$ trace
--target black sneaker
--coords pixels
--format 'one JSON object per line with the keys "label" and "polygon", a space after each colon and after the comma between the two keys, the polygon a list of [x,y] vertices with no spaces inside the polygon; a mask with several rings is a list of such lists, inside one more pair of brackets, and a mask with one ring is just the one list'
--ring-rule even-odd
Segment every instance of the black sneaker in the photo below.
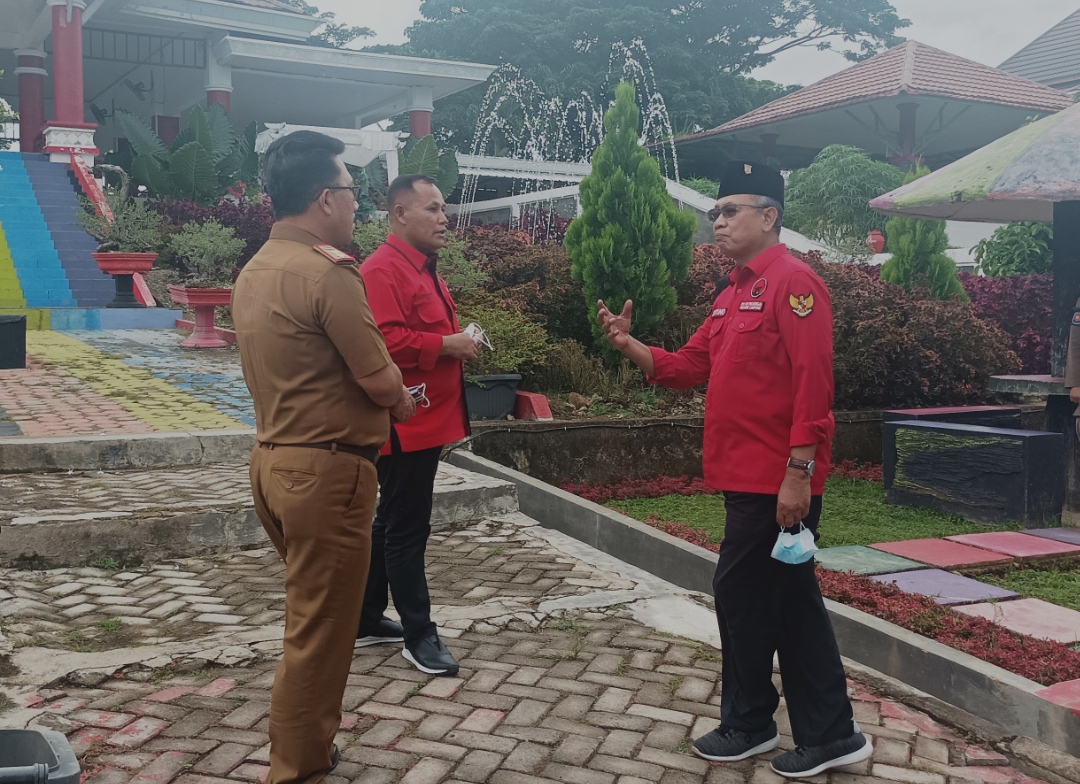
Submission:
{"label": "black sneaker", "polygon": [[754,733],[741,732],[725,726],[721,725],[711,732],[695,740],[692,745],[695,754],[705,759],[713,761],[730,762],[742,760],[771,750],[777,746],[780,739],[774,722],[765,730]]}
{"label": "black sneaker", "polygon": [[419,670],[427,674],[449,676],[456,675],[459,669],[457,661],[441,641],[437,635],[434,634],[411,645],[406,645],[402,655]]}
{"label": "black sneaker", "polygon": [[777,756],[771,762],[772,769],[781,776],[792,778],[808,778],[829,769],[862,761],[870,757],[873,752],[872,742],[856,727],[852,735],[847,738],[818,746],[805,747],[801,746]]}
{"label": "black sneaker", "polygon": [[354,644],[354,649],[375,645],[403,642],[403,627],[400,623],[384,617],[373,627],[361,627]]}
{"label": "black sneaker", "polygon": [[331,772],[336,769],[340,761],[340,753],[338,748],[335,743],[332,748],[331,757],[331,766],[330,770]]}

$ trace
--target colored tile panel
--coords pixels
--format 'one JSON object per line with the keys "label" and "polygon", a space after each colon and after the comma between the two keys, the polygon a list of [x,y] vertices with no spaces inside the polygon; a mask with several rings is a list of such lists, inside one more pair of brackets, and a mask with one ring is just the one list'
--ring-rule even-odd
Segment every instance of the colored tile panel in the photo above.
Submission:
{"label": "colored tile panel", "polygon": [[922,569],[914,571],[876,575],[870,578],[880,583],[894,585],[904,592],[931,597],[939,604],[952,605],[1013,599],[1019,595],[1014,592],[967,577],[939,569]]}
{"label": "colored tile panel", "polygon": [[1025,533],[1034,536],[1080,546],[1080,529],[1076,528],[1049,528],[1045,529],[1028,529]]}
{"label": "colored tile panel", "polygon": [[209,404],[155,376],[149,370],[129,366],[122,360],[104,353],[64,333],[50,332],[27,333],[28,353],[39,356],[47,363],[61,367],[75,377],[85,382],[98,393],[115,402],[143,421],[162,431],[224,430],[244,428],[243,422],[223,414]]}
{"label": "colored tile panel", "polygon": [[1000,564],[1004,565],[1012,562],[1010,557],[967,545],[942,539],[920,539],[895,542],[872,544],[872,548],[930,565],[945,569],[979,565]]}
{"label": "colored tile panel", "polygon": [[1036,692],[1037,695],[1049,701],[1070,709],[1080,718],[1080,680],[1073,680],[1059,683]]}
{"label": "colored tile panel", "polygon": [[1052,640],[1070,645],[1080,642],[1080,612],[1055,605],[1039,599],[1027,598],[997,603],[985,603],[959,606],[955,608],[958,612],[977,617],[981,617],[999,624],[1013,631],[1037,638]]}
{"label": "colored tile panel", "polygon": [[923,564],[918,562],[860,545],[851,545],[826,548],[819,550],[815,555],[815,561],[828,570],[870,575],[925,568]]}
{"label": "colored tile panel", "polygon": [[1080,554],[1080,546],[1029,535],[1025,533],[1012,531],[1001,531],[949,536],[947,540],[1022,559],[1076,554]]}

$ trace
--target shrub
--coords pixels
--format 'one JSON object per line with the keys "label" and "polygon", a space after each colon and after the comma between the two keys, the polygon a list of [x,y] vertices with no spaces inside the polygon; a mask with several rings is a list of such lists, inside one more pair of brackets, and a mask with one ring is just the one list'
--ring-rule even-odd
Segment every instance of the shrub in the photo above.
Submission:
{"label": "shrub", "polygon": [[584,345],[574,340],[562,340],[549,347],[544,365],[534,370],[529,377],[534,388],[549,392],[574,392],[587,396],[595,395],[605,400],[625,399],[649,386],[638,369],[627,360],[614,367],[609,366],[599,358],[588,353]]}
{"label": "shrub", "polygon": [[77,215],[80,225],[99,242],[98,252],[150,253],[160,251],[165,238],[165,226],[160,216],[147,208],[145,202],[123,197],[116,189],[109,189],[106,193],[106,200],[114,214],[112,222],[95,212],[93,205],[85,197],[81,197],[82,209]]}
{"label": "shrub", "polygon": [[792,172],[789,178],[786,197],[785,224],[795,231],[839,249],[846,249],[866,256],[865,238],[872,231],[885,229],[887,217],[870,209],[869,200],[900,186],[904,178],[903,172],[891,164],[873,160],[867,153],[854,146],[831,145],[821,151],[809,167]]}
{"label": "shrub", "polygon": [[173,235],[167,244],[186,271],[184,285],[191,287],[226,287],[231,285],[238,258],[244,247],[244,243],[231,228],[225,227],[213,219],[209,219],[204,222],[188,224],[183,230]]}
{"label": "shrub", "polygon": [[149,207],[160,214],[169,228],[174,232],[191,223],[201,223],[211,219],[227,228],[231,228],[244,244],[237,261],[237,266],[241,267],[249,261],[268,239],[274,221],[271,204],[264,196],[255,201],[242,200],[238,201],[227,200],[211,207],[207,207],[188,200],[169,199],[153,201]]}
{"label": "shrub", "polygon": [[718,181],[707,178],[699,177],[681,178],[681,184],[690,188],[700,194],[712,199],[716,198],[720,185]]}
{"label": "shrub", "polygon": [[1050,354],[1053,324],[1052,307],[1052,274],[1016,275],[998,278],[983,277],[969,273],[960,273],[960,279],[979,317],[994,323],[1009,335],[1012,347],[1021,360],[1023,373],[1045,374],[1050,372]]}
{"label": "shrub", "polygon": [[572,280],[569,259],[564,248],[554,243],[534,244],[528,234],[522,231],[487,227],[470,227],[461,231],[465,256],[474,261],[487,276],[486,291],[543,324],[553,340],[573,339],[586,344],[591,342],[592,335],[588,312],[578,284]]}
{"label": "shrub", "polygon": [[466,365],[466,373],[473,376],[523,372],[546,361],[549,345],[545,330],[519,311],[505,308],[497,299],[490,297],[481,297],[471,302],[459,304],[459,319],[463,325],[474,321],[483,328],[492,345],[492,349],[483,348],[478,359]]}
{"label": "shrub", "polygon": [[[893,255],[880,269],[881,280],[898,284],[909,292],[917,288],[926,288],[932,297],[939,299],[968,298],[957,277],[957,270],[954,262],[945,252],[948,247],[945,221],[895,217],[889,220],[886,225],[887,250]],[[930,172],[924,166],[904,178],[906,184]]]}
{"label": "shrub", "polygon": [[541,204],[523,209],[518,224],[519,230],[526,232],[534,243],[544,243],[549,242],[561,244],[571,221],[546,205]]}
{"label": "shrub", "polygon": [[355,223],[352,241],[352,246],[348,249],[357,259],[361,261],[372,254],[386,239],[389,233],[389,222],[387,218]]}
{"label": "shrub", "polygon": [[1033,222],[1014,222],[998,228],[989,238],[979,241],[974,248],[976,261],[982,274],[993,277],[1047,273],[1051,271],[1053,230],[1052,224]]}
{"label": "shrub", "polygon": [[668,194],[658,164],[639,143],[639,111],[634,99],[634,85],[624,82],[617,87],[615,104],[604,116],[606,136],[592,157],[592,172],[580,184],[582,215],[571,223],[564,241],[572,262],[573,278],[581,284],[596,344],[611,359],[617,354],[609,348],[595,319],[597,300],[604,299],[617,313],[628,299],[634,300],[634,320],[639,332],[646,333],[656,326],[678,305],[672,283],[685,277],[692,260],[692,237],[697,225],[692,213],[680,211]]}
{"label": "shrub", "polygon": [[727,257],[713,244],[696,245],[693,252],[693,259],[685,280],[675,284],[679,305],[707,307],[716,299],[718,283],[727,279],[734,267],[734,261]]}
{"label": "shrub", "polygon": [[980,319],[969,301],[937,300],[920,291],[908,294],[897,285],[875,279],[859,265],[824,263],[816,253],[806,254],[807,263],[822,277],[831,293],[834,317],[834,371],[836,382],[836,408],[851,409],[975,404],[985,401],[989,375],[1016,372],[1020,364],[1007,335],[993,323]]}

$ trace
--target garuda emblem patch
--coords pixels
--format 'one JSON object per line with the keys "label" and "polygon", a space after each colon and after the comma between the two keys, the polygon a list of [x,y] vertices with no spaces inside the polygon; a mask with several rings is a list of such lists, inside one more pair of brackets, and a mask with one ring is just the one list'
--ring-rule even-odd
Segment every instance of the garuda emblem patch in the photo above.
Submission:
{"label": "garuda emblem patch", "polygon": [[800,295],[790,294],[789,299],[792,310],[797,316],[805,318],[813,312],[814,300],[813,294]]}

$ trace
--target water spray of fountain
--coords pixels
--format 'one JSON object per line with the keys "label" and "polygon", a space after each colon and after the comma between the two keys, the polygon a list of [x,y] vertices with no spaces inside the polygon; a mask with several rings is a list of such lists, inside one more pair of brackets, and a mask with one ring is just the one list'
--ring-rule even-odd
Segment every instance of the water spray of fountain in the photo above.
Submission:
{"label": "water spray of fountain", "polygon": [[[588,163],[604,137],[603,116],[613,101],[614,89],[619,81],[630,81],[635,85],[642,118],[640,140],[658,160],[665,176],[678,182],[679,174],[672,126],[665,102],[657,87],[655,73],[643,41],[635,38],[629,45],[619,42],[612,46],[607,73],[597,98],[587,93],[567,101],[547,96],[539,86],[513,66],[504,66],[494,73],[482,104],[471,150],[471,155],[504,157],[528,163],[527,174],[512,179],[511,194],[518,195],[551,190],[559,180],[556,163]],[[475,206],[479,174],[465,176],[458,218],[458,226],[469,226]],[[551,237],[554,210],[553,202],[540,199],[531,203],[538,210],[545,236]]]}

